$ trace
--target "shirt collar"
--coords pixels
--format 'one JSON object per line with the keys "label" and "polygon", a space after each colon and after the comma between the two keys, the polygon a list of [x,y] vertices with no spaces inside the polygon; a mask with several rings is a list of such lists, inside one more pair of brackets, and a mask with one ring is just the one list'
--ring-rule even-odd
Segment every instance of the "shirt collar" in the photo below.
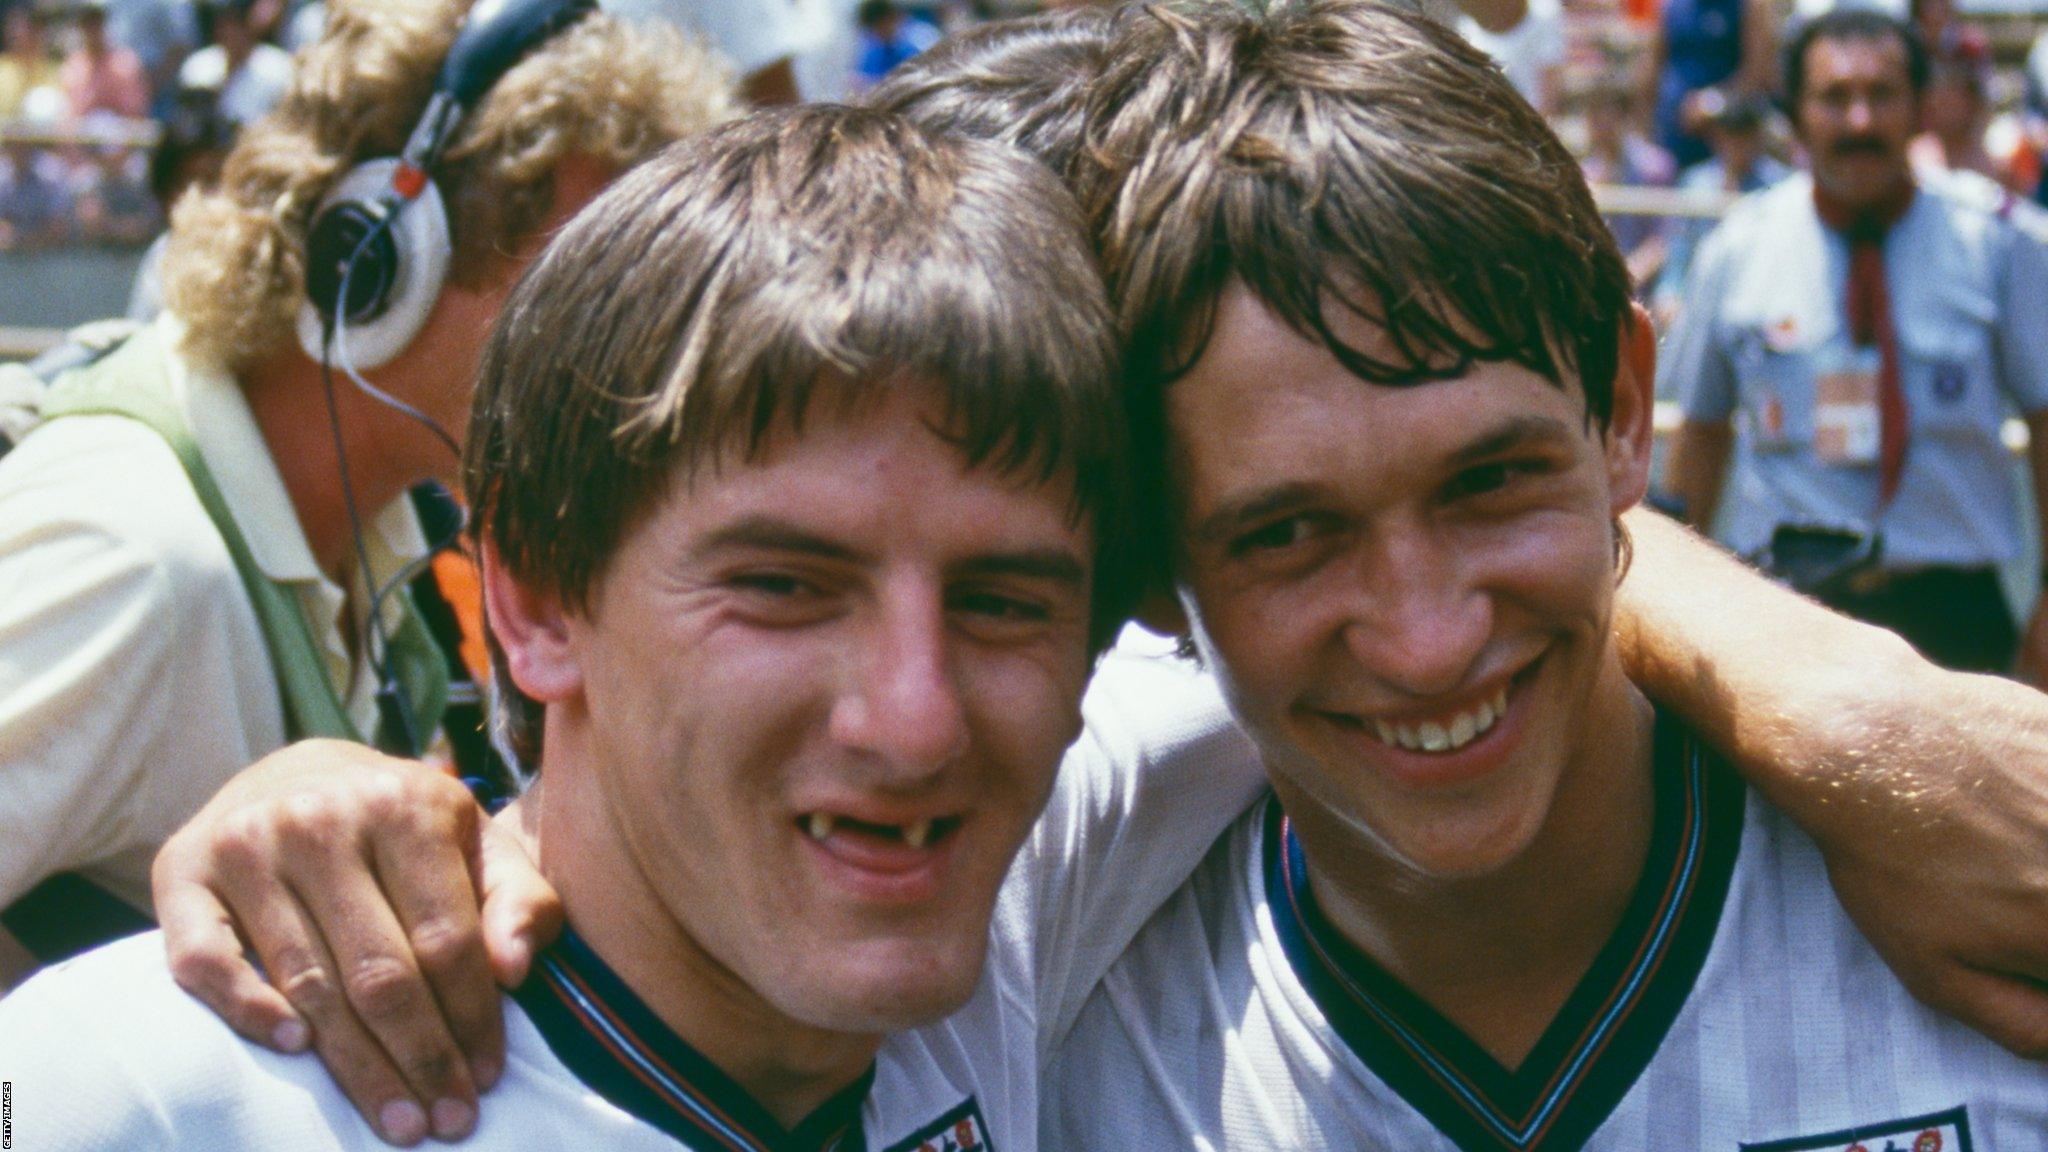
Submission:
{"label": "shirt collar", "polygon": [[865,1152],[860,1113],[875,1077],[873,1067],[792,1129],[785,1129],[743,1088],[663,1023],[572,929],[565,929],[558,942],[539,956],[527,981],[512,993],[557,1058],[588,1087],[622,1110],[703,1152]]}
{"label": "shirt collar", "polygon": [[[181,352],[184,325],[168,313],[158,320],[171,388],[186,413],[192,434],[260,569],[272,580],[309,584],[326,580],[318,565],[277,466],[239,384],[222,368],[187,357]],[[410,500],[402,497],[383,508],[367,526],[376,546],[371,548],[371,566],[378,585],[429,550]]]}

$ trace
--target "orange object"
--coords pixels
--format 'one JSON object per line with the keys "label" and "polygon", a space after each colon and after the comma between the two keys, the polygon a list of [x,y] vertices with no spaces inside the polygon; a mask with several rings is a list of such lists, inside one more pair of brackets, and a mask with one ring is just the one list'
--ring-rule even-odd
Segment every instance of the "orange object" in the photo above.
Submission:
{"label": "orange object", "polygon": [[474,683],[480,686],[487,685],[491,678],[490,660],[484,638],[484,624],[480,575],[474,560],[461,549],[450,549],[435,555],[432,570],[442,597],[453,610],[462,634],[459,654]]}

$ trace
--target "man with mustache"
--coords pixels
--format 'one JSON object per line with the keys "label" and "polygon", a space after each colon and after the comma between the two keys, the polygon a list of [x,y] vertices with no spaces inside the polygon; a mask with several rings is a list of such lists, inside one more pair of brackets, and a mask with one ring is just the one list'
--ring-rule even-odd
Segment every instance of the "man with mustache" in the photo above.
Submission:
{"label": "man with mustache", "polygon": [[[1734,481],[1722,537],[1742,552],[1764,545],[1778,523],[1845,525],[1881,535],[1880,565],[1827,599],[1835,608],[1896,630],[1938,663],[1965,670],[2003,672],[2012,667],[2017,637],[1996,570],[2016,555],[2021,534],[2001,428],[2011,405],[2028,417],[2036,494],[2048,469],[2048,252],[2033,209],[1963,176],[1915,176],[1907,157],[1928,75],[1926,48],[1913,27],[1878,12],[1844,10],[1820,17],[1794,35],[1786,55],[1787,94],[1812,171],[1743,202],[1701,247],[1665,361],[1687,417],[1674,446],[1667,482],[1697,523],[1709,526],[1718,512],[1732,449]],[[2048,669],[2048,616],[2038,603],[2018,648],[2020,673],[2038,685]]]}

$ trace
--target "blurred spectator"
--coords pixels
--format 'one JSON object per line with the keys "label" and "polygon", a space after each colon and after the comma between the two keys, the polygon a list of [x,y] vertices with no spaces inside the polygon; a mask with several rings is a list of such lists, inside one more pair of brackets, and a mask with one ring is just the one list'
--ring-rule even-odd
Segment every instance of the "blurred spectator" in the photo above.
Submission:
{"label": "blurred spectator", "polygon": [[[1706,139],[1712,152],[1710,158],[1683,171],[1677,186],[1687,192],[1746,194],[1770,187],[1791,174],[1792,169],[1768,151],[1771,102],[1759,95],[1726,96],[1718,90],[1706,90],[1700,102]],[[1713,219],[1701,218],[1675,222],[1669,232],[1669,253],[1657,281],[1656,312],[1663,325],[1675,318],[1696,246],[1713,227]]]}
{"label": "blurred spectator", "polygon": [[109,39],[137,54],[152,95],[151,115],[159,119],[170,113],[176,74],[182,59],[201,42],[190,0],[109,0]]}
{"label": "blurred spectator", "polygon": [[859,87],[871,87],[904,62],[929,48],[941,38],[939,29],[924,20],[910,15],[895,0],[864,0],[857,11],[856,19],[861,31],[861,46],[857,70]]}
{"label": "blurred spectator", "polygon": [[1529,0],[1527,13],[1521,21],[1506,32],[1490,32],[1470,15],[1461,15],[1458,28],[1465,37],[1493,57],[1522,96],[1547,118],[1555,118],[1562,109],[1562,72],[1567,53],[1564,12],[1560,0]]}
{"label": "blurred spectator", "polygon": [[1685,167],[1707,159],[1710,150],[1697,129],[1698,109],[1692,97],[1712,85],[1741,94],[1768,94],[1775,89],[1775,49],[1778,32],[1778,10],[1774,0],[1666,0],[1646,68],[1656,140]]}
{"label": "blurred spectator", "polygon": [[[2034,477],[2048,473],[2048,231],[2026,206],[1984,195],[1982,181],[1916,175],[1907,157],[1928,75],[1924,47],[1914,25],[1873,11],[1844,8],[1815,19],[1797,34],[1787,59],[1788,98],[1813,169],[1740,203],[1700,246],[1683,313],[1661,359],[1685,413],[1667,464],[1668,485],[1698,524],[1714,524],[1732,451],[1734,475],[1722,536],[1741,552],[1760,549],[1780,524],[1817,524],[1879,535],[1878,561],[1820,593],[1831,606],[1898,632],[1939,664],[1997,673],[2011,669],[2017,635],[1997,567],[2015,557],[2022,535],[2002,428],[2010,406],[2028,416]],[[2020,649],[2020,668],[2038,685],[2048,670],[2048,615],[2037,605]]]}
{"label": "blurred spectator", "polygon": [[184,90],[218,92],[218,115],[230,125],[240,126],[252,122],[269,112],[283,97],[293,79],[293,57],[275,45],[260,40],[250,16],[257,0],[201,0],[198,9],[204,46],[187,58],[179,72],[179,84]]}
{"label": "blurred spectator", "polygon": [[[202,90],[180,90],[174,115],[164,123],[164,136],[149,165],[150,190],[166,219],[186,191],[194,186],[210,186],[218,176],[234,138],[233,129],[218,116],[215,93]],[[140,263],[131,289],[126,315],[136,321],[153,321],[163,309],[162,261],[169,237],[167,232],[153,241]]]}
{"label": "blurred spectator", "polygon": [[92,243],[134,247],[150,240],[161,223],[158,205],[148,183],[148,156],[116,137],[87,147],[81,160],[68,172],[68,190],[77,239]]}
{"label": "blurred spectator", "polygon": [[2048,28],[2044,28],[2034,42],[2025,62],[2024,71],[2024,94],[2022,117],[2025,145],[2030,148],[2035,161],[2034,167],[2039,170],[2034,199],[2048,206],[2048,163],[2043,162],[2048,156]]}
{"label": "blurred spectator", "polygon": [[286,8],[277,33],[278,42],[288,51],[295,54],[306,46],[318,40],[325,26],[326,6],[321,0],[298,0]]}
{"label": "blurred spectator", "polygon": [[676,25],[702,38],[732,62],[741,76],[740,94],[751,103],[761,105],[793,103],[802,98],[795,79],[794,58],[809,45],[799,31],[798,15],[788,0],[599,0],[600,9],[622,19],[657,20]]}
{"label": "blurred spectator", "polygon": [[151,96],[143,66],[135,52],[113,42],[108,33],[109,0],[78,0],[75,10],[80,43],[62,65],[61,78],[71,117],[78,120],[97,110],[128,118],[142,118],[148,114]]}
{"label": "blurred spectator", "polygon": [[1988,93],[1991,71],[1987,45],[1981,58],[1973,59],[1958,55],[1931,54],[1928,86],[1923,105],[1920,135],[1914,140],[1910,155],[1916,166],[1930,170],[1971,172],[1996,180],[2002,175],[1986,148],[1985,131],[1989,116]]}
{"label": "blurred spectator", "polygon": [[65,167],[57,157],[25,141],[10,139],[4,147],[5,168],[0,171],[0,251],[17,251],[44,248],[64,243],[70,237],[72,205],[66,189]]}
{"label": "blurred spectator", "polygon": [[0,122],[20,116],[23,102],[29,92],[42,87],[61,88],[60,68],[47,43],[42,20],[30,3],[20,2],[6,6],[0,17]]}
{"label": "blurred spectator", "polygon": [[[1675,181],[1677,169],[1671,154],[1638,134],[1633,91],[1626,83],[1605,81],[1588,92],[1586,114],[1587,150],[1582,162],[1589,183],[1639,187],[1670,187]],[[1626,260],[1634,283],[1644,287],[1653,282],[1667,256],[1662,220],[1648,215],[1610,216],[1608,223]]]}
{"label": "blurred spectator", "polygon": [[1945,61],[1956,61],[1988,69],[1991,61],[1991,42],[1983,30],[1958,19],[1955,0],[1909,0],[1908,18],[1918,26],[1932,63],[1938,65]]}
{"label": "blurred spectator", "polygon": [[1984,135],[1989,116],[1988,94],[1992,76],[1991,44],[1982,30],[1957,20],[1953,0],[1910,0],[1909,16],[1919,29],[1929,52],[1929,79],[1922,110],[1922,134],[1915,140],[1911,153],[1914,164],[1927,169],[1974,172],[1995,180],[2001,176],[1986,148]]}

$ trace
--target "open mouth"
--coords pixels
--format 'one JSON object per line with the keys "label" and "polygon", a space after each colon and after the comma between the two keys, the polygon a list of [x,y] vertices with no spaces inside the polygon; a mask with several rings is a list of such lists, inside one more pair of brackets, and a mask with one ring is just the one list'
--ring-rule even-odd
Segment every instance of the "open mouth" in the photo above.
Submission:
{"label": "open mouth", "polygon": [[920,850],[939,845],[958,829],[962,821],[960,817],[944,817],[923,819],[904,824],[872,823],[841,815],[818,812],[798,817],[796,822],[801,832],[820,844],[832,842],[835,837],[845,837],[879,846],[899,847]]}
{"label": "open mouth", "polygon": [[1390,719],[1335,712],[1321,713],[1339,727],[1371,735],[1389,749],[1426,755],[1451,755],[1477,742],[1494,730],[1507,715],[1512,696],[1533,673],[1534,664],[1505,681],[1489,695],[1458,710],[1427,718]]}

